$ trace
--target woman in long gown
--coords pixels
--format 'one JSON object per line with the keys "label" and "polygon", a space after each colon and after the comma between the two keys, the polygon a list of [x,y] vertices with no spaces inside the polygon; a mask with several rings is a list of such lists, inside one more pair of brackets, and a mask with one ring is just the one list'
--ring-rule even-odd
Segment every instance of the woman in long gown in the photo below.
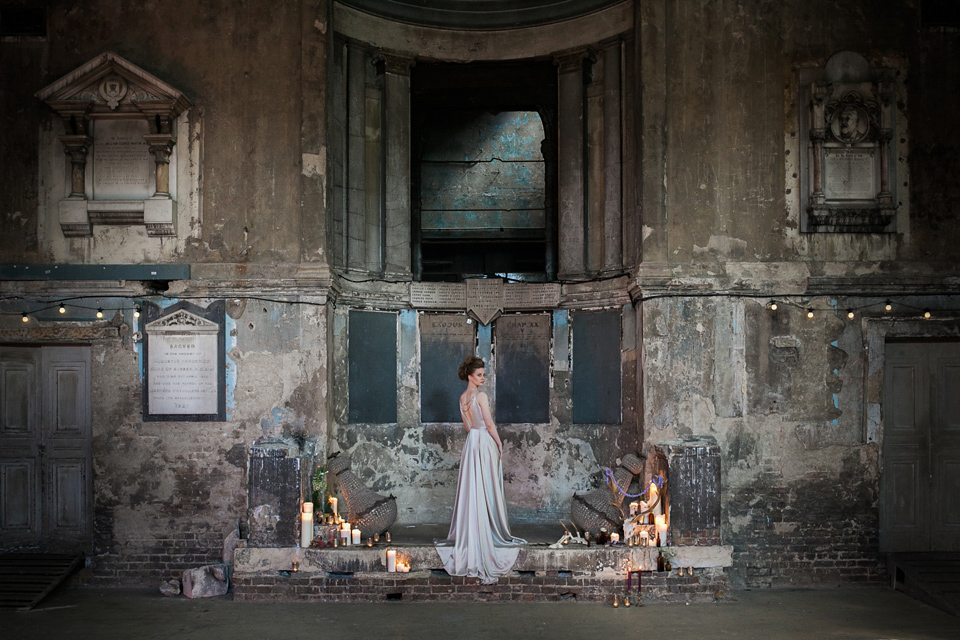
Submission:
{"label": "woman in long gown", "polygon": [[485,379],[484,360],[468,355],[458,369],[459,379],[467,381],[467,388],[459,399],[461,416],[468,435],[461,456],[457,490],[449,532],[446,540],[437,542],[437,550],[449,575],[479,577],[485,583],[497,582],[498,577],[510,571],[517,558],[520,548],[527,541],[511,536],[504,494],[501,456],[503,445],[490,412],[488,396],[479,390]]}

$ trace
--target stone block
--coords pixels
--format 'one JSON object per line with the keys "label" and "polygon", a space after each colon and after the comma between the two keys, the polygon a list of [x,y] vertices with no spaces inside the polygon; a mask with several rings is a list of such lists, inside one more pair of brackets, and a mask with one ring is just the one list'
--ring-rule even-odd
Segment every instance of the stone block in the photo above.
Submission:
{"label": "stone block", "polygon": [[189,598],[222,596],[227,593],[229,585],[229,570],[227,566],[222,564],[212,564],[184,571],[183,576],[183,594]]}

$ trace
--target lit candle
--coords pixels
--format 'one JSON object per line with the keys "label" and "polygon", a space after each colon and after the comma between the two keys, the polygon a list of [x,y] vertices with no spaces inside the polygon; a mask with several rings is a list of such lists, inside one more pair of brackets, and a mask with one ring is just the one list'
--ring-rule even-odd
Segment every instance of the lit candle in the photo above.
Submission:
{"label": "lit candle", "polygon": [[629,506],[630,510],[630,514],[631,516],[635,516],[639,510],[639,506],[640,506],[638,502],[634,501],[635,502],[631,502]]}
{"label": "lit candle", "polygon": [[361,544],[361,531],[358,529],[352,529],[352,539],[351,544],[356,545]]}
{"label": "lit candle", "polygon": [[335,521],[338,515],[338,499],[335,497],[330,497],[329,501],[331,506],[331,511],[334,516]]}
{"label": "lit candle", "polygon": [[386,551],[387,565],[387,572],[396,572],[396,550],[391,549]]}
{"label": "lit candle", "polygon": [[667,528],[666,519],[666,515],[656,515],[655,520],[656,526],[660,541],[661,546],[666,546],[667,542],[666,541]]}
{"label": "lit candle", "polygon": [[[300,546],[305,548],[310,546],[313,538],[313,512],[305,510],[301,515],[301,535]],[[304,507],[309,504],[312,508],[312,503],[305,503]]]}
{"label": "lit candle", "polygon": [[303,502],[303,507],[302,509],[303,513],[308,513],[312,514],[314,506],[313,502]]}
{"label": "lit candle", "polygon": [[343,545],[349,545],[351,540],[350,523],[345,522],[341,524],[340,536],[343,540]]}
{"label": "lit candle", "polygon": [[640,546],[646,547],[649,546],[649,534],[645,529],[640,532]]}
{"label": "lit candle", "polygon": [[620,538],[620,534],[615,532],[610,534],[610,545],[619,544]]}

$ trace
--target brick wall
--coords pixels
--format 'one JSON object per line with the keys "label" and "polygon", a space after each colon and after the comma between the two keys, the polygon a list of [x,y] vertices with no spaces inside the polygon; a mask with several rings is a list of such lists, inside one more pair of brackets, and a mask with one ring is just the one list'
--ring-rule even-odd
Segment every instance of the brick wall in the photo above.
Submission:
{"label": "brick wall", "polygon": [[86,573],[83,582],[97,586],[154,585],[171,578],[180,579],[183,570],[221,561],[223,546],[223,535],[218,532],[201,533],[189,532],[171,532],[169,537],[159,537],[148,540],[130,540],[114,550],[93,555],[92,565]]}
{"label": "brick wall", "polygon": [[884,569],[879,560],[878,513],[875,487],[843,477],[840,481],[816,476],[787,486],[773,486],[762,483],[737,491],[726,504],[724,542],[734,546],[731,580],[735,587],[764,587],[861,583],[875,583],[885,580]]}
{"label": "brick wall", "polygon": [[[614,594],[622,596],[626,589],[626,575],[615,577],[587,576],[555,571],[513,572],[492,585],[484,585],[478,579],[450,576],[441,570],[411,572],[406,574],[366,573],[338,574],[328,573],[276,572],[269,574],[239,576],[233,581],[234,600],[303,601],[386,601],[391,600],[414,601],[483,601],[502,602],[525,601],[565,601],[612,602]],[[642,600],[710,601],[724,597],[728,591],[727,579],[722,569],[699,569],[691,575],[678,576],[676,572],[644,572],[642,579]],[[631,584],[636,590],[637,580],[635,573]]]}

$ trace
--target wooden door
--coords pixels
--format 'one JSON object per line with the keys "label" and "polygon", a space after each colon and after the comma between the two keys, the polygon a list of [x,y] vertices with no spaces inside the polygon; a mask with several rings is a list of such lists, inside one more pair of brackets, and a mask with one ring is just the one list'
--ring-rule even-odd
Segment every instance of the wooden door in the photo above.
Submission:
{"label": "wooden door", "polygon": [[28,348],[0,347],[0,477],[0,495],[4,499],[0,512],[0,543],[4,546],[30,546],[52,551],[72,552],[88,548],[92,538],[92,495],[90,357],[89,346]]}
{"label": "wooden door", "polygon": [[884,425],[880,550],[885,551],[960,551],[960,343],[887,343],[886,348],[883,407]]}

